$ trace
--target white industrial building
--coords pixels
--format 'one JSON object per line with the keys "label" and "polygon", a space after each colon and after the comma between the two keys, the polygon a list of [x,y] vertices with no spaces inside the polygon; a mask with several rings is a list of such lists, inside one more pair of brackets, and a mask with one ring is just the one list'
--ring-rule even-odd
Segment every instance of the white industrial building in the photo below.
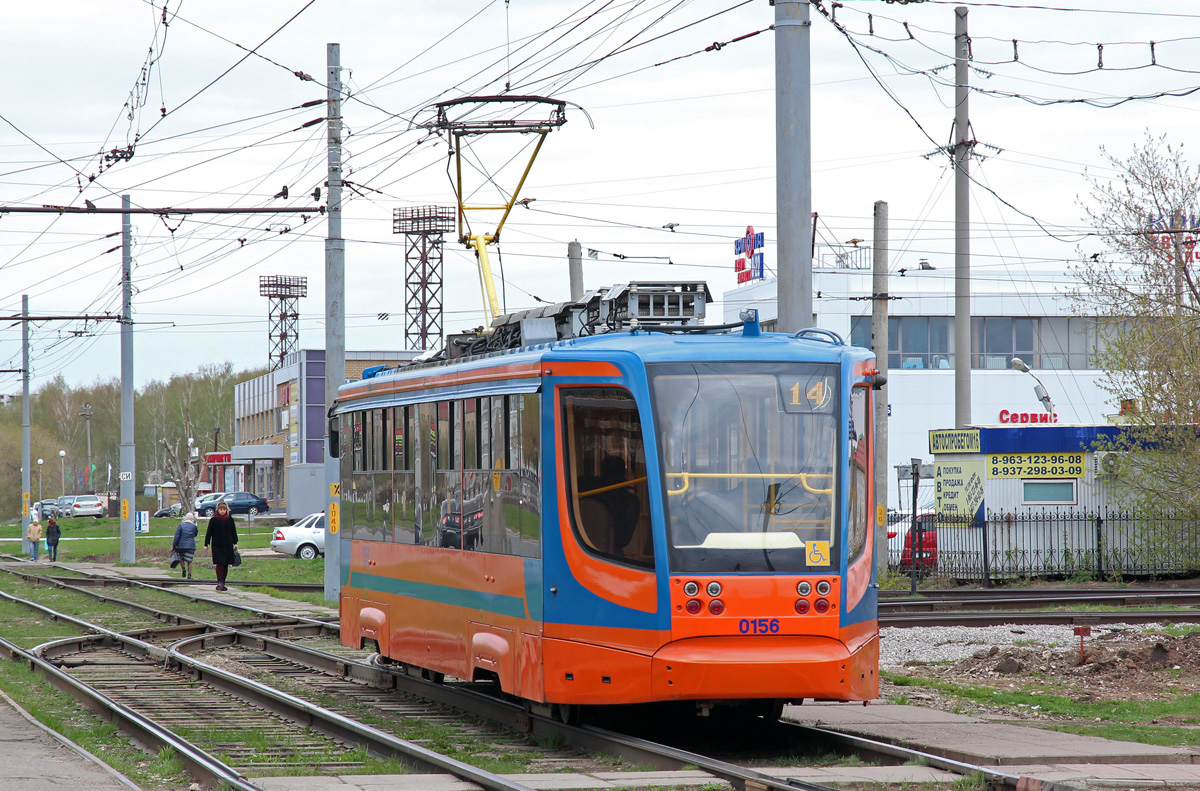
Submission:
{"label": "white industrial building", "polygon": [[[1074,282],[1062,279],[1056,284],[1039,277],[1037,292],[1015,280],[1007,292],[977,290],[971,298],[972,339],[971,426],[1013,426],[1033,424],[1106,424],[1119,409],[1100,387],[1102,372],[1094,367],[1096,346],[1104,341],[1093,321],[1079,314],[1078,303],[1066,294]],[[953,272],[923,267],[889,275],[888,432],[888,465],[891,470],[918,457],[930,462],[929,431],[955,427],[954,316]],[[866,256],[853,260],[858,266],[814,267],[813,278],[814,326],[834,331],[853,344],[871,347],[872,275]],[[735,323],[742,308],[758,308],[766,330],[773,326],[777,317],[775,277],[766,277],[740,286],[723,294],[724,322]],[[1012,357],[1020,357],[1044,385],[1053,401],[1054,415],[1049,415],[1034,393],[1035,378],[1010,367]],[[899,487],[889,486],[889,506],[907,510],[912,504],[898,502]]]}

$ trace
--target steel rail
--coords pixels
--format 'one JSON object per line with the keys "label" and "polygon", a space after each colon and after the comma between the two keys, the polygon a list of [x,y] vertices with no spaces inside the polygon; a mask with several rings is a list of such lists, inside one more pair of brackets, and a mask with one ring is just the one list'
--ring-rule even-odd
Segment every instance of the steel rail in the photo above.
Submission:
{"label": "steel rail", "polygon": [[[777,791],[835,791],[829,787],[796,780],[782,780],[758,771],[676,748],[590,726],[572,726],[532,712],[521,706],[474,690],[465,684],[438,684],[411,676],[402,667],[361,662],[256,633],[232,630],[226,633],[188,638],[172,646],[171,650],[180,654],[203,649],[234,645],[253,648],[273,657],[305,666],[321,672],[378,688],[395,690],[463,711],[541,738],[555,738],[583,752],[599,752],[624,758],[634,763],[669,770],[697,767],[731,783],[737,789],[773,789]],[[273,690],[272,694],[285,696]]]}
{"label": "steel rail", "polygon": [[104,602],[112,602],[144,613],[158,620],[176,624],[203,624],[222,629],[235,628],[240,624],[213,622],[190,616],[164,612],[158,609],[124,599],[107,597],[88,589],[97,586],[96,582],[76,584],[77,580],[106,580],[99,587],[123,587],[128,589],[139,588],[162,591],[186,598],[195,603],[206,603],[246,613],[253,617],[256,623],[265,620],[273,620],[285,623],[309,625],[324,629],[330,636],[339,633],[338,624],[298,615],[286,615],[225,600],[220,601],[188,595],[184,592],[172,590],[129,578],[60,578],[8,568],[0,569],[34,584],[46,584],[92,597]]}
{"label": "steel rail", "polygon": [[793,729],[811,738],[825,739],[853,752],[882,755],[905,762],[918,761],[933,767],[963,775],[979,773],[993,786],[997,784],[1022,791],[1026,789],[1036,789],[1040,791],[1088,791],[1079,787],[1052,781],[1032,779],[1002,772],[993,767],[973,765],[933,753],[924,752],[890,743],[820,727],[785,721],[780,721],[782,726]]}
{"label": "steel rail", "polygon": [[[194,745],[144,716],[77,680],[37,653],[23,649],[0,637],[0,649],[11,659],[25,661],[30,668],[39,672],[55,687],[107,720],[113,720],[120,728],[145,747],[154,751],[169,748],[177,753],[193,780],[211,785],[225,784],[238,791],[262,791],[240,773]],[[68,623],[91,634],[64,639],[78,644],[103,640],[117,644],[149,659],[167,658],[164,650],[143,641],[126,638],[118,633],[53,610],[36,603],[0,591],[0,598],[38,611],[52,620]]]}
{"label": "steel rail", "polygon": [[1142,610],[1063,612],[1039,611],[954,612],[932,612],[902,613],[879,616],[879,626],[898,627],[943,626],[951,625],[966,626],[1029,625],[1086,625],[1128,623],[1148,623],[1167,622],[1200,623],[1200,609],[1194,610]]}
{"label": "steel rail", "polygon": [[1200,605],[1200,591],[1164,591],[1159,593],[1102,591],[1086,592],[1033,593],[1027,592],[997,596],[988,596],[979,591],[967,595],[943,596],[939,594],[927,597],[895,599],[880,599],[879,612],[927,612],[934,611],[1016,609],[1059,605],[1098,604],[1131,607],[1171,604],[1190,606]]}
{"label": "steel rail", "polygon": [[59,687],[85,702],[96,705],[100,711],[118,714],[135,739],[146,738],[145,744],[172,747],[179,750],[189,770],[196,769],[193,779],[214,784],[226,782],[240,791],[261,791],[235,770],[178,736],[66,674],[52,663],[66,652],[97,644],[116,646],[138,658],[162,664],[166,670],[177,669],[209,685],[337,740],[364,745],[372,754],[386,758],[395,756],[476,784],[490,791],[533,791],[529,787],[429,750],[295,697],[189,657],[175,648],[197,641],[201,647],[211,647],[238,632],[222,632],[185,637],[166,649],[53,610],[42,605],[0,591],[0,598],[39,611],[48,618],[65,622],[84,630],[88,634],[51,641],[32,653],[12,646],[23,658],[32,657],[55,672],[55,686],[60,676],[70,683]]}
{"label": "steel rail", "polygon": [[[372,754],[384,757],[396,756],[477,784],[492,791],[533,791],[528,786],[437,753],[413,742],[397,737],[256,681],[243,677],[190,657],[186,652],[232,644],[241,634],[230,632],[186,638],[171,645],[168,649],[171,659],[183,670],[197,679],[261,706],[292,721],[301,723],[335,739],[364,745]],[[343,660],[347,665],[360,664],[349,660]]]}
{"label": "steel rail", "polygon": [[[243,581],[227,580],[227,586],[248,587],[267,587],[285,591],[306,592],[321,592],[324,588],[323,583]],[[43,575],[46,579],[93,587],[122,586],[130,579],[104,576],[76,577],[66,577],[50,575]],[[173,576],[165,577],[143,577],[136,581],[165,589],[182,588],[192,586],[211,585],[213,580],[203,580]]]}

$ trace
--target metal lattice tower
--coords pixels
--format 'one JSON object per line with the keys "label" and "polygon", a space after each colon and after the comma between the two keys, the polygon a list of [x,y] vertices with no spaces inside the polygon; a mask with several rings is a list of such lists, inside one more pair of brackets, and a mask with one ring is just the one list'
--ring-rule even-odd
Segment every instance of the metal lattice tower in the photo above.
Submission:
{"label": "metal lattice tower", "polygon": [[455,230],[455,208],[436,206],[419,206],[393,209],[393,232],[405,234],[405,323],[404,336],[406,348],[423,350],[440,343],[443,331],[443,234]]}
{"label": "metal lattice tower", "polygon": [[270,370],[277,370],[283,366],[285,357],[296,350],[298,345],[298,299],[307,296],[307,278],[302,276],[260,276],[259,295],[270,298],[269,318],[270,353],[269,351]]}

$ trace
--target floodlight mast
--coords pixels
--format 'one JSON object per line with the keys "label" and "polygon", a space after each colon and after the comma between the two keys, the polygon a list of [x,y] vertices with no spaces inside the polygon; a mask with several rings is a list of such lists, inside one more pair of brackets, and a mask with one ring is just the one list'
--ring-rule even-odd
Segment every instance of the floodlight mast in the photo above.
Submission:
{"label": "floodlight mast", "polygon": [[[457,202],[457,229],[460,242],[474,250],[478,261],[488,327],[501,312],[486,246],[496,242],[528,176],[547,134],[565,123],[565,101],[536,96],[472,96],[436,103],[437,118],[428,125],[448,133],[455,162],[455,191]],[[538,140],[515,189],[503,204],[467,204],[462,171],[462,152],[464,138],[498,133],[537,134]],[[549,118],[492,118],[474,121],[470,116],[484,105],[549,105]],[[494,232],[472,234],[467,212],[498,211],[503,212]],[[466,111],[452,120],[448,111],[461,107]]]}

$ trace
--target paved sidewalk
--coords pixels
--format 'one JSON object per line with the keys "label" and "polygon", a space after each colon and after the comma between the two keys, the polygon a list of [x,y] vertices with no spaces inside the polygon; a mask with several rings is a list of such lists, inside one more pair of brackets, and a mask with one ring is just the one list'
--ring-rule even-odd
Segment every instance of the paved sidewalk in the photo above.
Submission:
{"label": "paved sidewalk", "polygon": [[809,704],[787,707],[784,717],[805,724],[869,738],[974,765],[991,766],[1004,773],[1043,781],[1090,786],[1122,786],[1171,785],[1200,787],[1200,753],[1189,749],[1166,747],[1065,733],[1028,726],[1012,725],[908,705],[874,703],[868,706],[841,704]]}
{"label": "paved sidewalk", "polygon": [[139,787],[120,774],[100,763],[82,748],[48,730],[31,718],[27,718],[8,698],[0,693],[0,787],[6,791],[61,791],[80,789],[91,791],[138,791]]}

